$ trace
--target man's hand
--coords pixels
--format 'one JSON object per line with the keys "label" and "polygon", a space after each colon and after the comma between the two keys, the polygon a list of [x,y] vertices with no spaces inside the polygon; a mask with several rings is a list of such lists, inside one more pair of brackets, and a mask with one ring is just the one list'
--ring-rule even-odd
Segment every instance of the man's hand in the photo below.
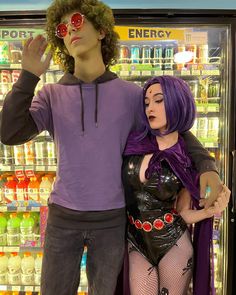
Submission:
{"label": "man's hand", "polygon": [[34,38],[29,38],[26,42],[23,48],[22,57],[22,69],[26,70],[30,72],[39,77],[44,73],[46,72],[50,64],[50,59],[51,61],[52,55],[50,51],[46,56],[45,59],[42,58],[44,54],[48,44],[46,40],[42,35],[39,35]]}
{"label": "man's hand", "polygon": [[205,210],[206,214],[209,218],[214,216],[216,214],[220,215],[226,208],[228,205],[230,197],[231,192],[226,185],[222,185],[222,189],[220,193],[218,195],[217,199],[214,203],[213,205],[206,209],[202,209]]}
{"label": "man's hand", "polygon": [[203,200],[206,196],[206,190],[208,186],[210,188],[210,192],[209,197],[201,202],[200,201],[200,206],[204,206],[204,208],[208,208],[213,205],[222,189],[222,183],[217,173],[213,171],[207,171],[209,172],[202,173],[200,176],[200,191],[201,197]]}

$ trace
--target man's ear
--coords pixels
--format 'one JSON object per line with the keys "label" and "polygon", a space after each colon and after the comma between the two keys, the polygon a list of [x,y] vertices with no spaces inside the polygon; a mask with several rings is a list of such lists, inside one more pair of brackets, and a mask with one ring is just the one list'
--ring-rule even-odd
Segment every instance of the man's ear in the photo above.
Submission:
{"label": "man's ear", "polygon": [[106,34],[105,33],[102,29],[101,31],[100,29],[99,34],[98,40],[100,40],[104,39]]}

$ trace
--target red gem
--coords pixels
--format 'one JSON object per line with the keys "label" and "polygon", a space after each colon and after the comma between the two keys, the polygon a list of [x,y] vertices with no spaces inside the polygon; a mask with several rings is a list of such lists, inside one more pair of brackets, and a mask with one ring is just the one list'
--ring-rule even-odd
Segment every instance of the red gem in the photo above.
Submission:
{"label": "red gem", "polygon": [[134,222],[134,218],[130,215],[128,217],[129,219],[129,221],[133,226]]}
{"label": "red gem", "polygon": [[155,219],[153,223],[154,228],[158,229],[156,230],[161,230],[164,226],[164,222],[160,219]]}
{"label": "red gem", "polygon": [[172,214],[178,215],[178,214],[177,210],[173,209],[171,211]]}
{"label": "red gem", "polygon": [[173,215],[171,213],[167,213],[164,215],[164,219],[166,223],[173,223],[173,219],[174,219]]}
{"label": "red gem", "polygon": [[135,219],[135,227],[138,229],[142,229],[142,222],[141,221],[137,219],[136,221]]}
{"label": "red gem", "polygon": [[150,222],[146,221],[144,222],[142,227],[144,231],[149,232],[152,230],[152,224]]}

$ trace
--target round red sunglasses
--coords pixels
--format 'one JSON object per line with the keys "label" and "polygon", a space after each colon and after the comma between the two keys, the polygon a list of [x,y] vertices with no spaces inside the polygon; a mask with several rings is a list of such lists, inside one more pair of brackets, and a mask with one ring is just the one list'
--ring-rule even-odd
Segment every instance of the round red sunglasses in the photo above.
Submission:
{"label": "round red sunglasses", "polygon": [[67,23],[62,23],[58,24],[56,28],[55,35],[59,38],[63,38],[67,35],[68,31],[68,25],[70,24],[73,28],[77,29],[81,28],[84,22],[84,15],[78,12],[75,12],[71,17],[69,22]]}

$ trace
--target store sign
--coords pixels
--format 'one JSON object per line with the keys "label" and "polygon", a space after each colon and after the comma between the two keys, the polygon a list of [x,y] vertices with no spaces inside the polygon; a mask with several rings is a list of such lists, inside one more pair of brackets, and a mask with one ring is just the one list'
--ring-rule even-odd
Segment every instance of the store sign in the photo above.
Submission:
{"label": "store sign", "polygon": [[45,31],[41,29],[32,29],[26,28],[28,29],[22,28],[4,28],[0,29],[0,41],[7,41],[22,40],[30,38],[30,37],[34,37],[39,34],[45,34]]}
{"label": "store sign", "polygon": [[164,28],[150,27],[135,27],[119,26],[115,26],[115,31],[119,34],[120,38],[120,40],[125,41],[130,41],[135,40],[139,41],[146,40],[180,40],[184,41],[185,40],[184,33],[184,29],[176,29],[168,28],[162,27]]}

